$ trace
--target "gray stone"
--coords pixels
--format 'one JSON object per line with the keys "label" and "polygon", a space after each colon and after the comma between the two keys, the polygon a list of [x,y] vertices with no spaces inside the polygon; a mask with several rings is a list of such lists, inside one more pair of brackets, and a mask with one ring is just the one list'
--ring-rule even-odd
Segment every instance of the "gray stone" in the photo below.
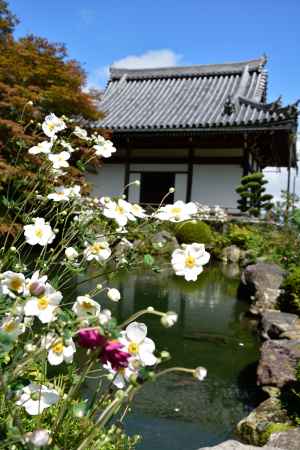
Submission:
{"label": "gray stone", "polygon": [[153,236],[151,241],[153,246],[158,253],[165,253],[174,251],[175,249],[179,247],[178,241],[177,241],[176,237],[167,231],[165,230],[161,230],[163,231],[158,232]]}
{"label": "gray stone", "polygon": [[276,339],[282,336],[282,333],[284,333],[298,330],[300,335],[300,321],[297,315],[282,312],[274,310],[262,312],[261,324],[262,332],[262,336],[266,339]]}
{"label": "gray stone", "polygon": [[293,429],[282,432],[275,433],[271,434],[271,435],[268,441],[268,445],[270,445],[276,448],[276,449],[281,448],[287,450],[299,450],[300,448],[300,428],[295,428],[297,429]]}
{"label": "gray stone", "polygon": [[280,449],[277,447],[266,445],[268,446],[260,447],[249,445],[245,445],[237,441],[233,440],[229,440],[227,441],[212,447],[203,447],[198,450],[256,450],[260,449],[269,450],[285,450],[285,448]]}
{"label": "gray stone", "polygon": [[277,398],[272,397],[263,402],[245,418],[240,421],[237,426],[237,433],[239,438],[245,443],[259,446],[265,444],[269,436],[269,430],[274,424],[281,425],[284,427],[291,424],[290,420],[287,415],[287,412],[282,408],[280,400]]}
{"label": "gray stone", "polygon": [[297,365],[300,360],[300,340],[290,340],[285,339],[281,340],[271,340],[264,342],[261,348],[261,355],[257,371],[257,381],[259,385],[282,387],[288,383],[296,381],[296,369]]}
{"label": "gray stone", "polygon": [[237,263],[240,259],[242,254],[240,248],[235,245],[231,245],[223,249],[221,256],[222,261],[226,262]]}
{"label": "gray stone", "polygon": [[274,264],[262,263],[257,263],[246,267],[242,274],[241,279],[242,286],[246,289],[248,296],[252,299],[252,303],[250,307],[250,312],[255,315],[259,315],[263,312],[270,309],[275,309],[280,293],[280,287],[282,283],[285,272],[278,266]]}

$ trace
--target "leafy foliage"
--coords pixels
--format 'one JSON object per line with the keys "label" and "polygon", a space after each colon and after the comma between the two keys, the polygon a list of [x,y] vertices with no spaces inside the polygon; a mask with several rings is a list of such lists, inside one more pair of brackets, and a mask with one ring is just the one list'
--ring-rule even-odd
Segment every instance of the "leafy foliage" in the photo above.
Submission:
{"label": "leafy foliage", "polygon": [[268,181],[264,178],[264,174],[260,172],[256,172],[249,175],[242,177],[241,181],[241,185],[236,188],[236,192],[241,196],[238,202],[239,209],[243,212],[249,212],[250,215],[257,217],[260,215],[262,210],[270,210],[273,206],[272,200],[273,196],[269,194],[265,194],[266,190],[264,186]]}
{"label": "leafy foliage", "polygon": [[283,291],[279,301],[280,309],[284,311],[289,312],[300,314],[300,267],[294,267],[285,279],[282,285]]}

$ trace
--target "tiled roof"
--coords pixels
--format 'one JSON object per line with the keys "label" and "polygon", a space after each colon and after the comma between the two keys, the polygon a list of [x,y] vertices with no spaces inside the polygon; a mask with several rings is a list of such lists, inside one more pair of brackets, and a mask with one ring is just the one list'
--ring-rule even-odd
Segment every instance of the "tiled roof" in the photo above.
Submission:
{"label": "tiled roof", "polygon": [[100,106],[101,110],[106,114],[99,125],[117,131],[183,129],[191,129],[215,127],[260,125],[289,120],[297,115],[297,106],[293,105],[283,108],[279,99],[272,103],[266,105],[267,77],[265,66],[266,61],[264,57],[260,59],[236,63],[227,63],[223,64],[136,70],[111,68],[109,81]]}

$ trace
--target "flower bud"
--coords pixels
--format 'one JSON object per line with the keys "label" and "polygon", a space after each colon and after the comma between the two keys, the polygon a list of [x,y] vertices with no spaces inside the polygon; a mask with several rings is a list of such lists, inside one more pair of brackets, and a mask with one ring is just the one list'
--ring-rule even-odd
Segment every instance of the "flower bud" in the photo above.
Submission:
{"label": "flower bud", "polygon": [[114,288],[110,288],[112,289],[108,289],[107,296],[108,298],[114,302],[118,302],[120,300],[121,296],[121,295],[118,289]]}
{"label": "flower bud", "polygon": [[44,294],[46,286],[45,285],[45,284],[38,281],[33,281],[35,282],[30,283],[29,290],[31,295],[35,296],[39,296],[43,294]]}
{"label": "flower bud", "polygon": [[140,186],[140,181],[139,180],[135,180],[134,183],[136,186]]}
{"label": "flower bud", "polygon": [[207,370],[203,367],[199,366],[194,371],[193,376],[199,380],[200,381],[204,380],[206,378],[207,374]]}
{"label": "flower bud", "polygon": [[169,193],[174,193],[175,192],[175,188],[174,187],[170,187],[169,189]]}
{"label": "flower bud", "polygon": [[42,429],[38,429],[34,431],[27,433],[25,437],[25,441],[31,444],[35,447],[39,447],[37,448],[43,447],[49,444],[50,436],[50,434],[48,430]]}
{"label": "flower bud", "polygon": [[177,321],[178,317],[177,313],[170,311],[168,311],[161,319],[161,323],[164,327],[168,328],[173,326]]}
{"label": "flower bud", "polygon": [[67,247],[65,250],[65,257],[66,255],[67,259],[72,260],[77,258],[79,254],[78,253],[75,248],[71,247]]}

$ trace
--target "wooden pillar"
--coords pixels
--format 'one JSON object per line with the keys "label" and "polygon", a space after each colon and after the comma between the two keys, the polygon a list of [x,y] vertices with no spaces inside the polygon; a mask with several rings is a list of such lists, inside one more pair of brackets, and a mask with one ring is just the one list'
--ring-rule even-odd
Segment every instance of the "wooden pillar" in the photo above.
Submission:
{"label": "wooden pillar", "polygon": [[248,144],[247,133],[244,133],[243,152],[243,176],[247,175],[249,172],[249,153]]}
{"label": "wooden pillar", "polygon": [[130,177],[130,151],[127,147],[126,149],[125,160],[125,167],[124,186],[124,194],[126,195],[127,201],[129,192],[128,186]]}
{"label": "wooden pillar", "polygon": [[188,166],[187,181],[186,198],[186,202],[190,202],[191,200],[192,189],[193,175],[193,166],[194,152],[193,148],[191,148],[189,149],[188,158]]}
{"label": "wooden pillar", "polygon": [[290,206],[290,199],[291,171],[292,149],[293,151],[293,138],[291,135],[291,141],[289,144],[288,164],[287,173],[287,198],[285,215],[285,219],[286,223],[288,222],[288,218]]}

